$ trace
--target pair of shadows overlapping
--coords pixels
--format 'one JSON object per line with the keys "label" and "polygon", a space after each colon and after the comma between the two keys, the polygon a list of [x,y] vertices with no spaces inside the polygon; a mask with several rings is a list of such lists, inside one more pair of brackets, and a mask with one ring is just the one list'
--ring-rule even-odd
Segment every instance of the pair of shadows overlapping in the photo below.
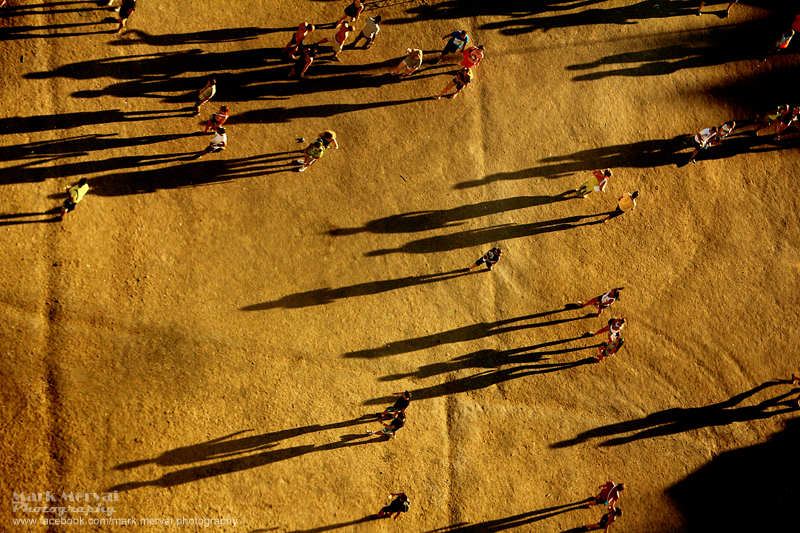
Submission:
{"label": "pair of shadows overlapping", "polygon": [[789,397],[800,392],[798,389],[777,395],[750,406],[734,407],[762,391],[792,381],[770,381],[722,402],[707,406],[691,408],[673,408],[653,413],[641,419],[611,424],[584,432],[571,439],[552,444],[550,448],[561,448],[568,447],[592,440],[620,435],[600,442],[599,446],[606,447],[630,443],[639,440],[665,436],[696,430],[701,428],[722,426],[734,423],[765,419],[777,415],[800,410],[796,403],[789,401]]}
{"label": "pair of shadows overlapping", "polygon": [[[0,41],[5,41],[40,38],[45,39],[93,35],[113,32],[108,24],[116,22],[115,17],[107,16],[101,20],[92,22],[52,24],[38,26],[26,24],[3,25],[0,29]],[[76,13],[82,17],[91,12],[103,12],[106,8],[100,7],[97,2],[78,1],[80,2],[51,2],[39,4],[24,4],[12,3],[0,10],[0,19],[13,19],[27,16],[58,15],[63,18],[70,13]],[[93,32],[65,32],[61,31],[76,28],[82,28],[105,25],[106,30]]]}
{"label": "pair of shadows overlapping", "polygon": [[377,415],[365,415],[352,420],[323,425],[312,425],[304,427],[245,437],[233,438],[248,431],[242,431],[203,443],[174,449],[154,458],[129,462],[116,466],[114,470],[128,470],[151,464],[166,467],[180,466],[209,461],[217,461],[215,463],[184,468],[164,475],[151,481],[129,482],[113,486],[108,491],[126,491],[148,486],[171,487],[208,478],[246,470],[320,451],[339,449],[366,444],[385,441],[387,437],[383,436],[368,440],[369,434],[363,433],[341,436],[340,441],[318,446],[314,444],[275,449],[281,441],[303,435],[359,425],[380,419]]}
{"label": "pair of shadows overlapping", "polygon": [[[520,527],[537,522],[549,519],[562,514],[582,509],[588,500],[584,499],[571,503],[519,514],[499,519],[486,521],[474,524],[464,523],[459,523],[429,531],[428,533],[494,533]],[[569,529],[566,533],[570,533],[574,531],[584,531],[583,528]]]}
{"label": "pair of shadows overlapping", "polygon": [[[454,189],[466,189],[490,184],[499,181],[519,180],[539,177],[555,179],[599,168],[651,168],[669,165],[684,166],[689,163],[689,153],[677,153],[687,148],[685,134],[670,139],[650,140],[580,151],[569,155],[544,158],[540,162],[553,163],[518,171],[493,174],[478,180],[462,182],[455,185]],[[724,159],[746,153],[763,153],[797,148],[800,144],[800,138],[790,138],[778,140],[774,137],[762,137],[751,135],[732,135],[721,144],[703,151],[697,160]],[[743,119],[743,123],[750,119]]]}
{"label": "pair of shadows overlapping", "polygon": [[596,316],[592,313],[575,317],[547,320],[549,321],[523,324],[521,322],[550,316],[576,308],[575,304],[569,304],[563,308],[545,312],[492,322],[483,322],[421,337],[394,342],[381,347],[344,353],[344,358],[375,359],[422,350],[445,344],[465,342],[526,329],[552,326],[584,319]]}

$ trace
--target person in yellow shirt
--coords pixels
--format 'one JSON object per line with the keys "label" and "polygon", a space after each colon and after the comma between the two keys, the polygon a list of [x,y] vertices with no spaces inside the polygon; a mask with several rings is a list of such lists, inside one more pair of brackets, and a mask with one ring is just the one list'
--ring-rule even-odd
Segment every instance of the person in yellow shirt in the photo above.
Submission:
{"label": "person in yellow shirt", "polygon": [[76,205],[81,201],[88,190],[87,178],[83,178],[74,186],[68,186],[66,187],[68,198],[62,203],[62,209],[60,214],[60,218],[64,218],[68,212],[70,212],[75,209]]}
{"label": "person in yellow shirt", "polygon": [[633,193],[626,193],[618,199],[618,205],[615,211],[609,214],[603,221],[604,222],[621,215],[629,211],[633,211],[636,206],[636,199],[639,194],[638,190]]}

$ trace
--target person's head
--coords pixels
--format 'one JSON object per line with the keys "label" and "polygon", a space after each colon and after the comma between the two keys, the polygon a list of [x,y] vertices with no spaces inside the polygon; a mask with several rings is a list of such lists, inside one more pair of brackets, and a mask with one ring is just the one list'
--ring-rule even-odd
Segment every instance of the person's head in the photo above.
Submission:
{"label": "person's head", "polygon": [[413,57],[417,58],[421,56],[422,51],[418,49],[414,49],[412,52]]}
{"label": "person's head", "polygon": [[727,134],[731,132],[735,127],[737,122],[733,121],[729,121],[722,125],[720,129],[725,133]]}
{"label": "person's head", "polygon": [[87,184],[87,178],[81,178],[78,183],[79,186],[83,186]]}
{"label": "person's head", "polygon": [[214,85],[216,84],[216,80],[213,78],[209,78],[208,82],[210,85]]}
{"label": "person's head", "polygon": [[408,401],[411,397],[411,393],[408,391],[404,391],[403,394],[403,398],[407,399]]}
{"label": "person's head", "polygon": [[320,134],[320,137],[325,139],[327,140],[331,140],[336,139],[336,133],[330,130],[326,130]]}
{"label": "person's head", "polygon": [[638,191],[634,191],[631,195],[631,198],[634,199],[638,197],[639,196],[639,192]]}
{"label": "person's head", "polygon": [[[619,483],[616,487],[618,491],[623,491],[625,488],[625,484],[623,483]],[[625,320],[623,319],[622,319],[623,321]]]}
{"label": "person's head", "polygon": [[305,29],[310,32],[312,32],[315,30],[315,26],[312,24],[306,24]]}
{"label": "person's head", "polygon": [[709,128],[709,130],[712,134],[717,132],[717,127],[713,127]]}
{"label": "person's head", "polygon": [[322,147],[322,143],[321,139],[317,139],[311,144],[315,147],[318,148]]}
{"label": "person's head", "polygon": [[374,17],[373,20],[376,24],[381,22],[382,21],[382,17],[379,15],[378,15]]}
{"label": "person's head", "polygon": [[221,111],[225,113],[229,112],[229,107],[224,105],[222,106],[221,107]]}
{"label": "person's head", "polygon": [[467,32],[464,30],[459,30],[458,33],[460,38],[463,39],[467,36]]}
{"label": "person's head", "polygon": [[484,51],[485,50],[484,45],[479,45],[477,48],[482,51]]}
{"label": "person's head", "polygon": [[318,45],[314,44],[306,50],[306,52],[310,58],[315,58],[318,53]]}
{"label": "person's head", "polygon": [[220,134],[225,134],[225,128],[223,127],[219,127],[218,129],[217,127],[217,132]]}
{"label": "person's head", "polygon": [[498,256],[500,256],[502,253],[500,248],[499,247],[495,247],[493,250],[493,253]]}
{"label": "person's head", "polygon": [[606,169],[603,171],[603,175],[606,177],[611,177],[613,174],[614,173],[610,170],[612,169]]}
{"label": "person's head", "polygon": [[621,517],[622,515],[622,510],[618,508],[614,508],[612,512],[618,517]]}
{"label": "person's head", "polygon": [[402,421],[404,421],[406,420],[406,416],[403,412],[399,412],[396,418]]}

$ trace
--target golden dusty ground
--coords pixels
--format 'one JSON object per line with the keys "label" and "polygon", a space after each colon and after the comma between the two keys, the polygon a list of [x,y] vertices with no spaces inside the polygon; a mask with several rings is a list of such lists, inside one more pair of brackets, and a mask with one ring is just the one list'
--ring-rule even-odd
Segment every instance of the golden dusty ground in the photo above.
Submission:
{"label": "golden dusty ground", "polygon": [[[113,13],[87,1],[16,0],[0,21],[4,115],[0,120],[0,184],[5,202],[0,214],[2,358],[2,531],[30,531],[566,531],[598,520],[602,511],[568,507],[608,479],[627,482],[614,532],[786,531],[797,502],[797,409],[789,402],[800,390],[782,381],[800,370],[800,263],[797,194],[798,134],[754,136],[748,120],[778,103],[796,104],[797,45],[760,66],[757,57],[793,18],[779,2],[742,2],[724,19],[715,3],[697,18],[695,1],[371,1],[365,14],[386,18],[372,50],[344,50],[340,64],[320,59],[303,82],[288,80],[279,52],[301,19],[323,24],[338,20],[346,1],[236,2],[141,0],[125,34],[112,35]],[[11,520],[48,515],[12,511],[12,492],[119,491],[113,518],[236,519],[237,526],[20,526]],[[454,63],[432,65],[442,35],[463,27],[488,50],[472,85],[455,100],[430,100],[448,83]],[[208,76],[217,76],[219,92],[200,118],[224,103],[232,108],[228,149],[199,161],[186,158],[209,142],[185,111]],[[364,438],[392,391],[413,392],[407,427],[388,443]],[[695,167],[673,139],[731,119],[743,126],[724,145],[704,152]],[[601,364],[587,364],[599,339],[581,338],[611,316],[628,318],[621,354]],[[340,146],[303,175],[295,172],[297,140],[328,128],[338,131]],[[50,222],[65,186],[87,176],[91,192],[65,222]],[[563,306],[625,285],[621,300],[598,320]],[[596,167],[615,169],[607,195],[565,199]],[[401,83],[385,74],[410,46],[426,50],[426,67]],[[412,509],[399,520],[365,520],[401,489],[411,497]],[[640,190],[639,208],[609,224],[595,224],[620,194]],[[496,243],[506,251],[495,272],[457,273]]]}

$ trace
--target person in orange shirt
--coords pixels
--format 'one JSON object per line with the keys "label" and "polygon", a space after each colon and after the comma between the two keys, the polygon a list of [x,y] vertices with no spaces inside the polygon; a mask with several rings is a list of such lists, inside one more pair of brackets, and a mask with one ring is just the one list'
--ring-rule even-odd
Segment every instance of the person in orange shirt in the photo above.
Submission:
{"label": "person in orange shirt", "polygon": [[636,199],[639,194],[638,190],[631,193],[626,193],[618,199],[618,205],[615,211],[611,212],[602,222],[606,222],[623,214],[630,211],[631,212],[636,208]]}
{"label": "person in orange shirt", "polygon": [[229,110],[228,106],[222,106],[219,111],[211,116],[206,125],[203,133],[207,133],[209,130],[213,131],[217,131],[217,128],[223,125],[229,117]]}

